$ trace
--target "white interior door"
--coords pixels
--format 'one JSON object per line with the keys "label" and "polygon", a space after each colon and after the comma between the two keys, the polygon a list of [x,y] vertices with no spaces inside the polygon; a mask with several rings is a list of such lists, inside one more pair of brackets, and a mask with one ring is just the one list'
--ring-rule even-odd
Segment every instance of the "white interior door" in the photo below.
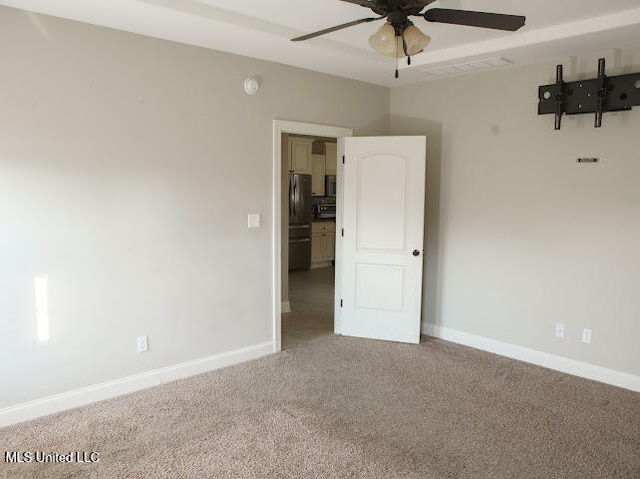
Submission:
{"label": "white interior door", "polygon": [[340,332],[345,335],[414,343],[419,343],[420,338],[423,250],[424,194],[425,183],[426,137],[406,137],[357,137],[344,139],[345,162],[343,166],[342,237],[340,292]]}

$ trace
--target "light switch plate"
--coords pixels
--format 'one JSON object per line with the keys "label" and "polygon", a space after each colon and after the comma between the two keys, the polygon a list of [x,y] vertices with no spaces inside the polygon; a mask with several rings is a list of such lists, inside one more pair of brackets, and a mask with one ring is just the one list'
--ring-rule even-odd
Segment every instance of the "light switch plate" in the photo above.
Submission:
{"label": "light switch plate", "polygon": [[252,214],[248,214],[248,228],[259,228],[261,225],[261,218],[260,214],[256,213]]}

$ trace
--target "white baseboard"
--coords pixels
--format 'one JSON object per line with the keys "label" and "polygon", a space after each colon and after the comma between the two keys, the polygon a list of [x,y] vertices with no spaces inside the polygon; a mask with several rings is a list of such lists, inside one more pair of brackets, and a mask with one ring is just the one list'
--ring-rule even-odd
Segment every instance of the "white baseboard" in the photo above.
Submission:
{"label": "white baseboard", "polygon": [[273,353],[273,342],[267,342],[239,349],[146,372],[73,390],[59,394],[0,409],[0,427],[3,427],[102,400],[180,379],[192,376],[260,357],[268,355]]}
{"label": "white baseboard", "polygon": [[282,301],[281,306],[281,313],[287,313],[291,312],[291,310],[290,301]]}
{"label": "white baseboard", "polygon": [[635,391],[640,393],[640,376],[614,370],[551,354],[539,351],[444,327],[437,326],[422,322],[422,329],[423,334],[489,352],[541,366],[576,376],[593,380]]}

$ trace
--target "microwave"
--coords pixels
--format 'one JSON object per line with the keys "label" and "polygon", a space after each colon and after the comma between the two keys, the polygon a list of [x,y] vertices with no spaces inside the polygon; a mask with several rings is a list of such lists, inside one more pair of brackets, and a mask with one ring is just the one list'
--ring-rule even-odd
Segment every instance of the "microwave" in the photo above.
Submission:
{"label": "microwave", "polygon": [[337,182],[336,175],[326,175],[325,178],[325,196],[334,197],[336,196],[337,190]]}

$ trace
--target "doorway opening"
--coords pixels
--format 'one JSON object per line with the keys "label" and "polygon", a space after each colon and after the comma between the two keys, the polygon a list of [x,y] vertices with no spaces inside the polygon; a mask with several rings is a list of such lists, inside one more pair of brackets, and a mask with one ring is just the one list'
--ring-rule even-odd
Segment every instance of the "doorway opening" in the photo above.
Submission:
{"label": "doorway opening", "polygon": [[282,133],[281,142],[284,148],[282,167],[285,171],[282,178],[287,177],[288,196],[283,205],[283,218],[288,215],[288,265],[283,261],[282,269],[288,269],[288,284],[283,281],[282,340],[282,349],[289,349],[305,342],[334,332],[334,296],[336,213],[337,138],[332,138]]}
{"label": "doorway opening", "polygon": [[[339,253],[339,238],[335,234],[336,221],[340,221],[340,204],[341,200],[339,167],[335,173],[333,185],[327,186],[331,181],[320,181],[320,176],[326,177],[327,144],[330,154],[336,155],[336,139],[352,135],[351,129],[321,125],[274,120],[273,155],[274,262],[273,335],[274,351],[279,351],[284,347],[292,347],[316,336],[339,331],[339,318],[336,314],[334,281],[336,269],[341,268],[339,255],[331,257],[333,250]],[[296,263],[289,272],[290,232],[289,217],[291,204],[290,191],[295,191],[298,197],[305,178],[312,183],[315,175],[315,200],[311,199],[311,207],[315,207],[315,213],[305,228],[303,220],[296,228],[293,237],[297,244],[312,243],[315,236],[316,243],[313,257],[300,263],[300,254],[305,255],[303,246],[295,249]],[[331,201],[327,194],[326,187],[335,189],[336,218],[322,218],[318,214],[318,205],[324,202],[329,205]],[[300,178],[291,179],[290,169],[294,173],[299,169]],[[290,152],[293,146],[298,152],[295,159]],[[291,181],[296,181],[294,190],[290,190]],[[290,165],[290,157],[295,162],[299,164]],[[324,171],[317,165],[323,165]]]}
{"label": "doorway opening", "polygon": [[282,349],[290,349],[313,339],[326,335],[334,333],[334,286],[335,268],[331,265],[318,268],[289,271],[289,293],[290,311],[282,313]]}

